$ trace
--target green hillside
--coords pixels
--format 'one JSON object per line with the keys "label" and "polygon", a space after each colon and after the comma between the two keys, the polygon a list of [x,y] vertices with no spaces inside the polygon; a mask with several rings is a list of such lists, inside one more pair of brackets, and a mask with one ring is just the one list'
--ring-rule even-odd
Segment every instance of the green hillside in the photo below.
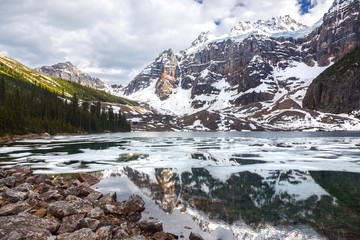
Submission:
{"label": "green hillside", "polygon": [[101,102],[119,103],[129,105],[138,105],[134,101],[114,96],[113,95],[71,82],[41,74],[6,56],[0,55],[0,136],[17,134],[40,133],[47,132],[51,134],[62,133],[98,133],[106,131],[113,132],[126,131],[130,131],[130,124],[121,112],[114,112],[113,108],[106,109],[102,107]]}
{"label": "green hillside", "polygon": [[70,98],[76,93],[79,98],[86,101],[96,101],[116,103],[124,104],[129,105],[137,105],[137,103],[128,99],[123,98],[112,95],[105,92],[94,89],[81,85],[77,83],[68,81],[43,74],[32,69],[15,60],[4,55],[0,55],[0,73],[16,79],[23,80],[35,84],[52,92]]}

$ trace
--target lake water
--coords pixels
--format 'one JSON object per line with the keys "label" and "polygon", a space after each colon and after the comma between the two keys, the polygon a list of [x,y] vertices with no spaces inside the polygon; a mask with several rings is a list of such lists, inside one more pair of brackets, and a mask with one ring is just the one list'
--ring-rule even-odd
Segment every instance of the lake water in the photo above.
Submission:
{"label": "lake water", "polygon": [[179,239],[187,239],[190,232],[196,232],[208,239],[360,239],[360,132],[201,132],[163,133],[137,132],[129,133],[54,137],[47,139],[24,140],[0,147],[0,167],[7,168],[16,165],[31,166],[35,173],[71,173],[81,171],[93,172],[103,180],[94,187],[103,192],[117,191],[118,200],[123,201],[131,194],[140,194],[144,199],[147,206],[142,218],[156,217],[163,221],[165,230],[185,237]]}

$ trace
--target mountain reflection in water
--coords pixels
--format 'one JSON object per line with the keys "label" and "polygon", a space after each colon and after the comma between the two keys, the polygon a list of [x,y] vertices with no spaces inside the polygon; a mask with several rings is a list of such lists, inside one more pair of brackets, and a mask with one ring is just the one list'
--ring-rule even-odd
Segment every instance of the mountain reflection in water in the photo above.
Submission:
{"label": "mountain reflection in water", "polygon": [[[203,231],[211,231],[206,221],[225,226],[230,226],[236,236],[240,238],[246,237],[251,238],[262,237],[251,235],[269,225],[279,229],[290,229],[297,226],[307,229],[303,234],[307,239],[314,235],[309,230],[313,229],[318,233],[317,237],[324,236],[330,239],[360,239],[360,173],[321,171],[273,170],[246,171],[232,174],[224,180],[214,178],[206,168],[192,168],[184,171],[168,168],[160,168],[144,171],[126,167],[117,173],[131,180],[141,191],[158,205],[164,212],[171,214],[175,208],[192,215]],[[242,233],[242,228],[245,224],[247,228],[246,233]],[[281,238],[288,235],[281,235],[277,233],[276,237]],[[105,175],[110,176],[112,171],[106,171]],[[247,230],[253,228],[253,233]]]}
{"label": "mountain reflection in water", "polygon": [[57,136],[46,139],[35,139],[23,140],[0,146],[0,168],[10,168],[16,165],[30,166],[35,173],[54,174],[75,173],[81,171],[93,172],[103,178],[97,186],[103,192],[116,191],[120,202],[133,193],[139,194],[145,199],[146,207],[143,217],[156,217],[163,221],[165,230],[186,236],[192,231],[200,233],[205,239],[292,239],[360,239],[360,160],[360,132],[182,132],[160,133],[152,132],[135,132],[129,133],[70,136]]}

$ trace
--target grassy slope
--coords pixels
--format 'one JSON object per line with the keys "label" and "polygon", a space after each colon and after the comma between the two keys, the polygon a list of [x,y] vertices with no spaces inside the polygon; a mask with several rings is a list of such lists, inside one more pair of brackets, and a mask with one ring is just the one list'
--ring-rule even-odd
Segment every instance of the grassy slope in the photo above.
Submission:
{"label": "grassy slope", "polygon": [[75,92],[80,99],[88,101],[100,101],[107,102],[124,104],[129,105],[137,105],[137,102],[127,99],[115,96],[107,93],[103,91],[101,91],[84,86],[77,83],[71,82],[43,74],[32,69],[15,60],[8,57],[0,54],[0,73],[35,84],[40,85],[45,88],[52,92],[54,92],[59,95],[63,94],[68,97],[73,96]]}

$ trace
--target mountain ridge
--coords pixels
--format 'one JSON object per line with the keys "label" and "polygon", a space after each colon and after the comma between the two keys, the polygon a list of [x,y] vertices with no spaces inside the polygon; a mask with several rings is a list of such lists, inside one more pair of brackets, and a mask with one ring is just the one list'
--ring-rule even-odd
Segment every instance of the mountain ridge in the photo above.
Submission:
{"label": "mountain ridge", "polygon": [[35,69],[35,70],[40,72],[46,74],[63,79],[81,84],[82,85],[97,89],[102,90],[106,88],[105,83],[103,82],[98,78],[92,77],[88,74],[81,71],[74,65],[69,61],[61,63],[59,63],[49,66],[43,66]]}
{"label": "mountain ridge", "polygon": [[100,90],[80,84],[76,82],[69,81],[64,79],[45,74],[29,67],[14,59],[0,52],[0,72],[10,77],[12,77],[26,81],[32,84],[40,85],[50,91],[59,95],[63,95],[67,98],[71,98],[76,93],[80,99],[87,101],[99,101],[123,104],[132,106],[133,105],[138,105],[136,101],[134,101],[121,97],[110,94],[102,90]]}
{"label": "mountain ridge", "polygon": [[[360,43],[360,21],[359,16],[360,4],[358,0],[336,1],[319,23],[309,28],[300,25],[291,31],[266,33],[265,31],[241,31],[233,37],[229,35],[216,38],[208,32],[202,33],[192,44],[190,48],[175,53],[170,49],[164,51],[125,87],[124,94],[139,101],[144,102],[152,106],[161,113],[176,116],[181,121],[193,116],[200,121],[200,128],[213,130],[222,129],[223,121],[227,122],[226,130],[234,130],[289,129],[283,124],[298,121],[298,126],[293,125],[291,129],[308,129],[311,125],[322,126],[328,121],[322,113],[312,113],[302,107],[302,100],[311,81],[328,67]],[[205,119],[216,115],[216,126],[210,126]],[[230,122],[235,120],[245,124],[243,128],[234,126]],[[337,121],[333,124],[344,123],[343,117],[336,116]],[[184,127],[194,128],[194,122],[189,121]],[[291,29],[278,27],[271,26],[272,29]],[[288,16],[288,22],[293,23]],[[263,24],[267,21],[257,21]]]}

